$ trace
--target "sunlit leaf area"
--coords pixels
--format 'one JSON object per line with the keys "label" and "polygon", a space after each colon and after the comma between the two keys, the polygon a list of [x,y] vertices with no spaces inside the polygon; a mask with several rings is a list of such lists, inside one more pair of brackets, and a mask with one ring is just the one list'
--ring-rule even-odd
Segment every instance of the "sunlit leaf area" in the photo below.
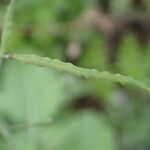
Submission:
{"label": "sunlit leaf area", "polygon": [[150,150],[150,4],[149,0],[0,0],[0,35],[1,39],[0,46],[0,150]]}

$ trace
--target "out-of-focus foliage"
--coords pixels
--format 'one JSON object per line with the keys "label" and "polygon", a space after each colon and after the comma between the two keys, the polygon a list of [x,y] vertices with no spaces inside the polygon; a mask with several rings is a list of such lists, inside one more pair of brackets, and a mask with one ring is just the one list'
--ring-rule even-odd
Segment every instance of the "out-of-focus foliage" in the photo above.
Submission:
{"label": "out-of-focus foliage", "polygon": [[[54,70],[21,64],[12,60],[11,62],[4,62],[0,69],[0,149],[4,150],[8,150],[12,149],[17,150],[36,150],[40,149],[47,150],[105,150],[150,150],[150,112],[149,105],[150,96],[148,93],[132,88],[110,83],[106,81],[88,80],[71,76],[63,73],[59,73]],[[101,10],[103,5],[107,0],[57,0],[53,1],[43,0],[18,0],[15,11],[12,32],[11,36],[7,40],[8,48],[7,52],[13,52],[31,54],[38,54],[49,57],[71,62],[81,67],[95,68],[100,71],[110,71],[114,73],[118,72],[122,74],[131,76],[150,86],[150,54],[149,41],[145,44],[146,39],[139,34],[139,32],[145,33],[146,24],[139,29],[136,25],[133,30],[126,30],[126,19],[130,21],[128,13],[132,12],[131,19],[135,13],[137,18],[142,18],[140,22],[148,16],[149,9],[148,0],[141,1],[142,8],[138,6],[137,10],[132,2],[135,0],[110,0],[109,4],[110,10],[106,14]],[[0,2],[0,33],[2,32],[4,16],[8,0],[4,0]],[[108,59],[116,54],[116,59],[113,63]],[[114,33],[119,33],[120,39],[119,43],[115,42],[118,35]],[[104,31],[106,26],[108,25],[107,18],[111,27]],[[94,17],[96,10],[102,15]],[[112,28],[119,29],[118,31],[109,32]],[[101,26],[100,18],[105,18],[101,23],[107,23]],[[114,21],[118,22],[122,21],[118,27]],[[119,30],[123,30],[124,35],[121,39],[122,32]],[[117,45],[114,51],[113,45]],[[89,19],[95,17],[92,21]]]}

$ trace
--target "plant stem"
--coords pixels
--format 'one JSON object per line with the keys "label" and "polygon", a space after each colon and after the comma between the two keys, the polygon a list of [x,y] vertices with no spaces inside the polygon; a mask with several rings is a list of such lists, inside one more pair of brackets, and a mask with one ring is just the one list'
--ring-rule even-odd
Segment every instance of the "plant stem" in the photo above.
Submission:
{"label": "plant stem", "polygon": [[7,42],[11,33],[12,24],[13,12],[14,14],[15,4],[16,0],[11,0],[9,5],[8,5],[4,21],[4,27],[1,38],[0,54],[0,57],[1,59],[4,54],[7,48]]}
{"label": "plant stem", "polygon": [[53,68],[54,69],[65,72],[78,76],[82,76],[89,79],[93,78],[94,79],[102,79],[108,80],[113,82],[117,82],[122,84],[125,85],[132,85],[149,92],[150,94],[150,88],[146,85],[142,83],[141,82],[136,80],[129,76],[125,76],[117,73],[118,74],[113,74],[106,71],[102,72],[100,72],[95,69],[89,69],[78,67],[70,63],[65,63],[56,59],[54,60],[53,60],[48,57],[42,57],[34,55],[29,55],[13,54],[10,54],[3,56],[8,59],[13,59],[24,63],[31,64],[43,67]]}

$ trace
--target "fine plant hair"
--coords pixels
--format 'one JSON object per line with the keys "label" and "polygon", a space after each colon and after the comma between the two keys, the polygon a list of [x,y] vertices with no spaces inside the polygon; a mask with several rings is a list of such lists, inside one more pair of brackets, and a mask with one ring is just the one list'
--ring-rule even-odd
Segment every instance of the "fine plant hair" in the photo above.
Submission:
{"label": "fine plant hair", "polygon": [[8,7],[5,18],[5,22],[1,40],[0,54],[0,58],[1,60],[6,59],[16,60],[20,62],[44,67],[51,68],[64,72],[69,73],[76,76],[82,76],[88,79],[92,79],[91,78],[99,80],[102,79],[108,80],[110,81],[119,83],[125,85],[131,85],[139,88],[150,93],[150,88],[146,85],[136,80],[131,77],[122,75],[117,73],[118,74],[113,74],[106,71],[102,72],[100,72],[95,69],[89,69],[78,67],[70,63],[65,63],[61,61],[54,59],[56,60],[51,59],[47,57],[42,57],[34,55],[26,55],[10,53],[8,54],[5,53],[7,49],[7,40],[11,32],[11,28],[13,15],[15,9],[15,5],[17,0],[11,0],[11,1]]}

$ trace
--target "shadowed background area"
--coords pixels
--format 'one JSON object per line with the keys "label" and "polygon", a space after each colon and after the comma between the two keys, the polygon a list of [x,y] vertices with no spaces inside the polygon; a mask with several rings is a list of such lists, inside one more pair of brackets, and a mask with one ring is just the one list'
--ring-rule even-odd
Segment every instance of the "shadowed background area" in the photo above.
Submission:
{"label": "shadowed background area", "polygon": [[[0,67],[0,149],[5,150],[105,150],[150,150],[150,94],[135,87],[125,86],[102,80],[86,79],[57,71],[53,69],[42,68],[13,61],[5,61]],[[12,52],[24,54],[35,54],[49,57],[53,59],[58,59],[64,62],[69,62],[80,67],[90,68],[94,68],[100,71],[108,71],[114,73],[120,73],[134,78],[149,86],[150,86],[150,4],[149,0],[57,0],[53,1],[49,0],[17,0],[13,20],[12,32],[7,41],[7,52]],[[1,37],[4,25],[4,17],[10,0],[0,0],[0,35]]]}

